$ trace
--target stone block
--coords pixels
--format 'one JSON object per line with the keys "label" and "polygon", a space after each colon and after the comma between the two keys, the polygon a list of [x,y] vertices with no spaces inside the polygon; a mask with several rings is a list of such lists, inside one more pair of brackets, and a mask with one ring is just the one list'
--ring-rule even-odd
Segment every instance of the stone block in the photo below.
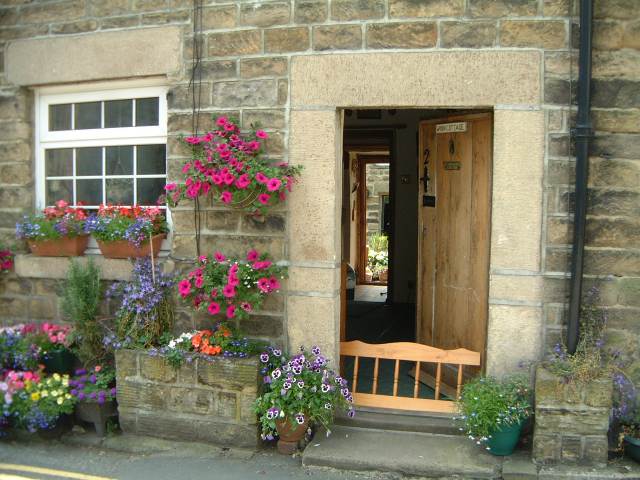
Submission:
{"label": "stone block", "polygon": [[328,13],[328,7],[327,0],[296,0],[294,6],[294,22],[299,24],[322,23],[326,21]]}
{"label": "stone block", "polygon": [[544,91],[544,103],[549,104],[567,105],[574,101],[576,96],[575,89],[571,89],[570,80],[557,78],[545,78]]}
{"label": "stone block", "polygon": [[537,276],[513,275],[507,275],[491,274],[490,279],[490,288],[489,295],[490,301],[496,299],[502,302],[511,302],[515,303],[522,302],[540,302],[542,299],[542,278]]}
{"label": "stone block", "polygon": [[134,10],[140,11],[144,11],[161,10],[167,7],[167,0],[134,0],[133,6],[132,6]]}
{"label": "stone block", "polygon": [[241,231],[249,233],[270,234],[279,234],[284,235],[286,230],[286,216],[278,214],[274,214],[272,215],[268,215],[264,217],[256,217],[252,215],[246,215],[242,217]]}
{"label": "stone block", "polygon": [[264,44],[265,52],[272,53],[280,53],[304,51],[309,49],[310,40],[309,29],[306,27],[292,27],[290,28],[278,28],[265,30],[264,35]]}
{"label": "stone block", "polygon": [[596,135],[593,140],[592,146],[591,155],[608,158],[627,159],[640,159],[640,135],[624,134],[608,134],[606,135]]}
{"label": "stone block", "polygon": [[142,15],[141,20],[142,25],[161,25],[177,23],[190,23],[191,17],[191,12],[188,10],[180,10],[174,11],[151,13]]}
{"label": "stone block", "polygon": [[535,16],[538,12],[538,2],[535,0],[469,0],[468,12],[471,16],[478,17],[494,17],[525,16]]}
{"label": "stone block", "polygon": [[154,381],[165,383],[174,383],[177,378],[177,373],[173,367],[162,357],[154,357],[147,355],[139,355],[139,368],[140,374],[143,378]]}
{"label": "stone block", "polygon": [[[570,0],[544,0],[542,7],[542,14],[545,16],[567,16],[571,14],[575,15],[577,11],[577,4],[571,4]],[[574,8],[570,10],[570,5]]]}
{"label": "stone block", "polygon": [[44,296],[42,297],[31,297],[29,301],[29,311],[28,315],[30,319],[36,321],[58,319],[58,311],[57,296]]}
{"label": "stone block", "polygon": [[[628,251],[611,249],[611,250],[596,248],[587,248],[585,258],[585,264],[584,268],[587,275],[593,275],[604,276],[608,275],[612,272],[616,272],[617,275],[626,275],[631,276],[636,275],[640,268],[640,253],[633,251]],[[631,331],[634,327],[628,326]]]}
{"label": "stone block", "polygon": [[561,21],[540,21],[506,20],[501,22],[500,31],[500,45],[504,47],[523,47],[553,49],[558,49],[566,47],[567,42],[566,35],[566,24]]}
{"label": "stone block", "polygon": [[211,34],[207,36],[208,48],[208,55],[213,57],[220,56],[245,55],[261,53],[262,49],[262,36],[260,30],[243,30],[228,32]]}
{"label": "stone block", "polygon": [[237,405],[237,396],[235,393],[227,392],[218,392],[216,397],[215,408],[215,414],[219,417],[232,419],[236,419],[238,406]]}
{"label": "stone block", "polygon": [[293,292],[319,292],[335,294],[339,286],[339,269],[331,268],[318,268],[291,266],[289,270],[288,289]]}
{"label": "stone block", "polygon": [[385,0],[333,0],[331,3],[331,19],[338,21],[365,20],[384,18],[385,13]]}
{"label": "stone block", "polygon": [[262,3],[242,4],[240,10],[240,25],[251,26],[267,27],[286,24],[289,23],[290,15],[290,10],[289,3],[279,2],[274,3]]}
{"label": "stone block", "polygon": [[560,460],[561,456],[561,446],[562,444],[560,435],[548,434],[543,434],[536,431],[534,434],[532,456],[537,463],[554,463]]}
{"label": "stone block", "polygon": [[241,390],[245,392],[253,392],[257,391],[258,379],[258,364],[259,360],[255,357],[244,359],[231,359],[220,357],[213,357],[205,360],[201,358],[197,360],[197,377],[199,385],[216,388],[223,388],[231,390]]}
{"label": "stone block", "polygon": [[[640,111],[636,110],[622,110],[592,109],[592,116],[595,130],[619,133],[640,133]],[[615,179],[611,184],[619,185]]]}
{"label": "stone block", "polygon": [[562,442],[561,459],[563,463],[573,463],[579,461],[582,457],[582,441],[581,437],[569,436],[562,436]]}
{"label": "stone block", "polygon": [[285,111],[280,109],[276,110],[243,110],[242,115],[242,128],[251,128],[252,125],[267,129],[281,129],[285,128]]}
{"label": "stone block", "polygon": [[367,25],[366,34],[366,47],[372,49],[397,48],[431,48],[436,46],[437,38],[437,27],[435,22],[409,22],[405,23],[373,23]]}
{"label": "stone block", "polygon": [[636,108],[640,107],[640,82],[619,78],[617,79],[594,79],[592,89],[592,103],[595,108]]}
{"label": "stone block", "polygon": [[[67,21],[82,18],[85,14],[85,0],[74,0],[51,4],[35,4],[22,6],[19,13],[19,22],[23,24],[35,23],[42,24],[60,21]],[[124,0],[112,0],[108,2],[99,1],[98,3],[115,5]],[[97,13],[98,17],[103,13]]]}
{"label": "stone block", "polygon": [[203,29],[206,30],[233,28],[237,26],[238,8],[236,5],[228,5],[230,6],[208,7],[203,9],[202,20]]}
{"label": "stone block", "polygon": [[313,28],[313,49],[321,51],[326,50],[357,49],[362,48],[362,30],[360,25],[332,25],[328,26],[319,26]]}
{"label": "stone block", "polygon": [[201,71],[203,80],[211,80],[230,79],[238,76],[237,61],[224,60],[222,61],[205,61],[201,62]]}
{"label": "stone block", "polygon": [[246,80],[235,82],[220,82],[214,83],[212,91],[212,102],[214,107],[222,108],[245,107],[254,107],[258,106],[265,107],[275,106],[277,103],[277,85],[275,80],[268,80]]}
{"label": "stone block", "polygon": [[284,334],[284,319],[282,315],[267,314],[255,314],[240,322],[240,326],[242,330],[249,333],[251,337],[258,338],[267,339],[271,341],[271,343],[282,344],[282,338]]}
{"label": "stone block", "polygon": [[[13,141],[15,142],[0,143],[0,162],[27,162],[31,160],[31,145],[26,141]],[[11,115],[11,111],[17,112],[16,107],[5,106],[5,112],[8,119]]]}
{"label": "stone block", "polygon": [[612,400],[613,390],[611,377],[606,379],[596,380],[584,386],[583,391],[583,398],[585,404],[591,407],[596,407],[610,409],[612,405]]}
{"label": "stone block", "polygon": [[129,28],[140,24],[140,15],[132,15],[130,16],[112,17],[106,18],[101,20],[101,29],[103,30],[112,29]]}
{"label": "stone block", "polygon": [[30,185],[33,180],[33,171],[32,166],[27,163],[18,163],[16,164],[0,164],[0,177],[4,185],[20,185],[25,186]]}
{"label": "stone block", "polygon": [[206,218],[205,223],[207,230],[215,231],[234,232],[238,231],[241,214],[235,211],[230,211],[217,210],[206,212]]}
{"label": "stone block", "polygon": [[12,297],[8,298],[0,298],[0,308],[3,313],[3,318],[28,318],[28,299],[21,297]]}
{"label": "stone block", "polygon": [[633,14],[636,13],[637,3],[633,0],[606,0],[604,1],[600,1],[594,2],[594,18],[605,18],[626,20],[633,17]]}
{"label": "stone block", "polygon": [[264,58],[258,58],[242,59],[240,62],[240,76],[243,78],[270,77],[277,77],[286,76],[288,68],[288,60],[284,57],[268,57]]}
{"label": "stone block", "polygon": [[542,433],[549,433],[567,435],[606,435],[609,427],[609,409],[587,409],[579,406],[562,408],[544,408],[536,406],[536,421],[535,428]]}
{"label": "stone block", "polygon": [[474,48],[491,47],[496,44],[497,26],[495,21],[443,21],[441,24],[441,34],[440,39],[441,47],[448,48]]}
{"label": "stone block", "polygon": [[[17,85],[34,85],[134,77],[156,75],[165,75],[179,71],[182,66],[182,34],[179,26],[171,26],[73,36],[64,36],[53,38],[23,40],[10,43],[6,51],[6,65],[7,77],[10,82]],[[47,9],[53,8],[53,4],[41,6]],[[34,64],[40,65],[37,69],[32,68]],[[137,45],[134,50],[130,45]],[[56,7],[63,4],[57,2]]]}
{"label": "stone block", "polygon": [[138,355],[136,351],[132,350],[126,350],[117,350],[115,355],[116,367],[117,372],[121,379],[124,380],[129,377],[138,377]]}
{"label": "stone block", "polygon": [[294,351],[301,346],[310,347],[316,345],[320,347],[324,355],[334,363],[338,361],[339,355],[338,349],[339,341],[339,327],[338,323],[340,303],[338,297],[317,297],[288,295],[287,300],[287,335],[289,351]]}
{"label": "stone block", "polygon": [[418,18],[423,17],[437,17],[442,16],[447,17],[462,16],[464,13],[465,4],[464,0],[389,0],[389,17],[401,17],[405,18],[412,17]]}
{"label": "stone block", "polygon": [[557,245],[569,245],[572,241],[572,223],[568,218],[562,217],[548,217],[547,222],[547,235],[546,240],[548,244]]}
{"label": "stone block", "polygon": [[590,246],[597,247],[612,247],[623,248],[634,242],[640,234],[640,222],[636,220],[630,220],[623,218],[613,219],[595,218],[587,223],[587,229],[586,240]]}
{"label": "stone block", "polygon": [[606,436],[598,436],[594,437],[584,437],[584,443],[582,457],[581,459],[585,462],[594,464],[603,465],[607,464],[608,454],[608,441]]}
{"label": "stone block", "polygon": [[51,34],[72,34],[89,32],[97,30],[98,26],[98,22],[95,20],[83,20],[81,21],[57,24],[53,24],[51,27]]}
{"label": "stone block", "polygon": [[287,79],[279,79],[277,84],[278,94],[278,106],[285,106],[288,100],[289,90],[289,85]]}

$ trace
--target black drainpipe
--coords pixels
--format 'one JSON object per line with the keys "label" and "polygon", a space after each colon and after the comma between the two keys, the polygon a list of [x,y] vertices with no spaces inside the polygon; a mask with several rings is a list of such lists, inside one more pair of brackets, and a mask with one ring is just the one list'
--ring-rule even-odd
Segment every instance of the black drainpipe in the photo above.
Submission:
{"label": "black drainpipe", "polygon": [[590,110],[591,96],[592,37],[593,0],[580,0],[579,72],[577,93],[578,97],[578,105],[576,127],[573,134],[575,140],[576,160],[575,195],[574,229],[573,238],[571,275],[567,346],[569,353],[574,353],[578,344],[579,334],[584,255],[587,198],[588,163],[589,159],[589,146],[592,135],[592,130]]}

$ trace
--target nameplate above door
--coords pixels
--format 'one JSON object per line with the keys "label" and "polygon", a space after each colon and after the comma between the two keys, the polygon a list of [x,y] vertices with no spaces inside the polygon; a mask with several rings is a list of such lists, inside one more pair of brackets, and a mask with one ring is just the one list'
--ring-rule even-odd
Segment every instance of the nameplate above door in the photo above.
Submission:
{"label": "nameplate above door", "polygon": [[454,123],[436,124],[436,134],[466,132],[467,130],[467,122],[458,122]]}

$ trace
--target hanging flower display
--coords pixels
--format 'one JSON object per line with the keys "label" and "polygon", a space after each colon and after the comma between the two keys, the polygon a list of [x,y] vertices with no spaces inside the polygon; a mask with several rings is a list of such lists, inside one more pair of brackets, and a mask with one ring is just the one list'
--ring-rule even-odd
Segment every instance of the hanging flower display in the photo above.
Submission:
{"label": "hanging flower display", "polygon": [[205,309],[211,315],[224,315],[227,319],[244,318],[251,312],[260,308],[266,296],[280,289],[280,281],[286,276],[286,267],[279,266],[272,263],[266,254],[260,254],[255,250],[249,250],[245,261],[240,261],[227,259],[221,252],[215,252],[212,258],[205,256],[200,256],[198,267],[189,273],[178,285],[180,296],[192,302],[194,309]]}
{"label": "hanging flower display", "polygon": [[268,134],[262,130],[256,130],[246,135],[242,134],[238,126],[226,117],[222,116],[216,120],[217,130],[198,136],[185,137],[184,141],[193,147],[193,158],[183,166],[184,183],[168,183],[165,188],[168,202],[174,206],[183,198],[194,199],[200,196],[212,195],[215,199],[223,204],[240,208],[252,213],[265,213],[268,207],[285,200],[300,172],[300,167],[291,166],[285,163],[272,163],[263,156],[263,142],[268,138]]}

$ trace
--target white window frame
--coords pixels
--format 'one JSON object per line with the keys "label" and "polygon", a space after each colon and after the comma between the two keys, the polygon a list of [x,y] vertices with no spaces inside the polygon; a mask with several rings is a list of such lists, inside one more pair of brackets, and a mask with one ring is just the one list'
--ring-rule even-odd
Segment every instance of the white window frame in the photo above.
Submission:
{"label": "white window frame", "polygon": [[[35,174],[36,208],[41,211],[45,206],[46,177],[45,164],[45,152],[47,148],[99,147],[126,145],[167,144],[167,98],[168,86],[160,79],[148,79],[141,81],[129,81],[86,84],[40,88],[35,90]],[[104,101],[126,99],[159,97],[158,126],[122,127],[58,131],[49,131],[49,105],[61,104]],[[122,176],[128,178],[133,178],[134,194],[137,187],[136,178],[157,177],[157,175],[137,175],[135,170],[136,150],[134,147],[134,174]],[[172,224],[170,210],[166,208],[166,218],[170,228],[170,235],[163,243],[162,250],[169,250]],[[91,239],[89,246],[89,253],[97,253],[95,241]],[[98,176],[82,176],[83,179],[102,178],[104,191],[104,175]],[[74,181],[74,198],[76,194],[75,183],[76,176],[74,171],[71,177]],[[135,122],[135,102],[133,102],[133,117]],[[103,153],[103,173],[105,159]],[[167,165],[165,172],[169,174]]]}

